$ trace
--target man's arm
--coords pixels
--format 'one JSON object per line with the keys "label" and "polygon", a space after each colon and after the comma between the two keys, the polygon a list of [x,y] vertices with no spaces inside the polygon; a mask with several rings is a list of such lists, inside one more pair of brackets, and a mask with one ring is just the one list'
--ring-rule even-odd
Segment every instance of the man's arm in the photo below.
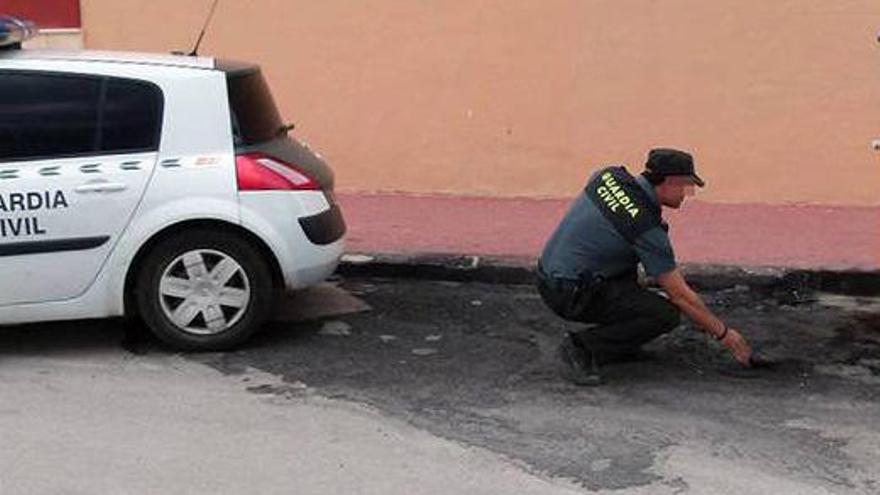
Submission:
{"label": "man's arm", "polygon": [[720,338],[721,342],[732,352],[736,360],[745,366],[750,365],[751,349],[748,343],[737,330],[727,327],[725,323],[715,316],[705,304],[702,299],[687,283],[677,268],[660,275],[657,279],[659,284],[666,292],[671,302],[708,333],[716,338]]}

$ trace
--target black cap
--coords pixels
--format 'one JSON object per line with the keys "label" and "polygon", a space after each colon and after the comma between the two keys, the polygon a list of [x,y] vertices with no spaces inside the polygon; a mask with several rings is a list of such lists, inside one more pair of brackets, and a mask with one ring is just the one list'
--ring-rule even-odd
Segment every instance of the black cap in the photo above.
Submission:
{"label": "black cap", "polygon": [[647,170],[661,176],[687,176],[691,178],[697,186],[701,187],[705,186],[705,182],[695,173],[694,164],[692,155],[686,152],[669,148],[656,148],[649,151],[647,162],[645,166]]}

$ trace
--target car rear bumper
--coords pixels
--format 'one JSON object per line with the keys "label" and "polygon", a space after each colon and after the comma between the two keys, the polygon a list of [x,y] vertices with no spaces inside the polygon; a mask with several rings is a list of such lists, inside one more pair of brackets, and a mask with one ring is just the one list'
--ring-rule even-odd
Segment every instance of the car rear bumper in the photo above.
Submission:
{"label": "car rear bumper", "polygon": [[299,223],[308,239],[313,243],[317,245],[328,245],[342,238],[346,231],[346,227],[339,204],[332,204],[330,208],[320,213],[299,218]]}
{"label": "car rear bumper", "polygon": [[333,273],[344,251],[345,223],[338,205],[330,204],[324,194],[319,191],[286,192],[282,191],[255,191],[239,193],[242,225],[262,239],[269,247],[275,256],[287,289],[299,289],[319,283]]}
{"label": "car rear bumper", "polygon": [[301,263],[291,266],[285,276],[286,288],[290,290],[305,288],[319,283],[323,281],[333,274],[337,267],[340,259],[344,251],[344,240],[340,240],[328,245],[321,246],[322,250],[306,253],[310,261],[306,263]]}

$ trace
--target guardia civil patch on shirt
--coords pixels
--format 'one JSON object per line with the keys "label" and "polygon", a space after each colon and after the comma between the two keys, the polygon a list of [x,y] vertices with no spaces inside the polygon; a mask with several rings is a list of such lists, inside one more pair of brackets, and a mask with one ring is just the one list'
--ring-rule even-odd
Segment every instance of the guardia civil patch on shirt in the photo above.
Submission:
{"label": "guardia civil patch on shirt", "polygon": [[623,237],[632,242],[643,233],[650,229],[660,225],[662,220],[659,207],[653,203],[632,175],[622,166],[611,166],[602,170],[593,177],[585,188],[585,193],[603,215]]}

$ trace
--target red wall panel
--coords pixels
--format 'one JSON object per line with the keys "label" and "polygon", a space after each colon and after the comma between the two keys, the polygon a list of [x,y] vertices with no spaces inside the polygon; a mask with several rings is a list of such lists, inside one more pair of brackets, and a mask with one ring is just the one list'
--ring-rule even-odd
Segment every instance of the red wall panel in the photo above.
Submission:
{"label": "red wall panel", "polygon": [[77,28],[81,27],[79,0],[0,0],[0,15],[13,15],[27,18],[35,22],[41,28]]}

